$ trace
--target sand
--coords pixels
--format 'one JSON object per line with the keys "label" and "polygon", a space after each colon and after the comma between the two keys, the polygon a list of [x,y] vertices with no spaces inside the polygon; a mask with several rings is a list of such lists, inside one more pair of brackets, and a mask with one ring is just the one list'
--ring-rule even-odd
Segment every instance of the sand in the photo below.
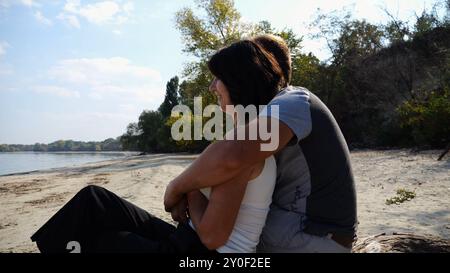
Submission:
{"label": "sand", "polygon": [[[0,252],[39,252],[34,243],[29,239],[32,234],[81,189],[87,185],[95,185],[102,186],[159,217],[173,223],[169,214],[163,210],[163,197],[166,185],[194,160],[196,155],[178,155],[156,154],[157,155],[137,156],[88,164],[78,167],[56,169],[4,176],[0,176]],[[448,156],[441,161],[436,161],[440,151],[424,151],[415,153],[407,150],[364,151],[353,151],[351,155],[357,190],[359,227],[358,234],[360,238],[381,233],[402,232],[436,236],[450,240],[450,160]],[[399,204],[387,205],[385,200],[395,196],[398,189],[403,189],[414,192],[416,196],[411,200]]]}

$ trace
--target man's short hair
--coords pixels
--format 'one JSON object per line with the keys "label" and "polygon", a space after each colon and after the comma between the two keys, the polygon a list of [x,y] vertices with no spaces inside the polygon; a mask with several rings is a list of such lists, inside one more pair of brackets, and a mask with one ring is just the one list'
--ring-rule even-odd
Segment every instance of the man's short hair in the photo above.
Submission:
{"label": "man's short hair", "polygon": [[284,80],[283,86],[285,87],[289,85],[291,80],[291,73],[292,69],[290,51],[287,44],[284,39],[278,36],[270,34],[263,34],[251,38],[251,40],[257,43],[273,55],[279,64],[280,68],[282,69]]}

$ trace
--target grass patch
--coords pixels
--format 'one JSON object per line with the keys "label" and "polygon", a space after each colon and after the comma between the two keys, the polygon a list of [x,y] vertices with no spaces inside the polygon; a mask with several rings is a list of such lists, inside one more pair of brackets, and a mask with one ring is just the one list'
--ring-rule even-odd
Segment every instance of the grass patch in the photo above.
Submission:
{"label": "grass patch", "polygon": [[386,199],[386,205],[399,204],[400,204],[406,201],[409,201],[416,197],[416,196],[415,192],[406,190],[407,189],[398,189],[396,193],[396,196],[392,197],[393,198]]}

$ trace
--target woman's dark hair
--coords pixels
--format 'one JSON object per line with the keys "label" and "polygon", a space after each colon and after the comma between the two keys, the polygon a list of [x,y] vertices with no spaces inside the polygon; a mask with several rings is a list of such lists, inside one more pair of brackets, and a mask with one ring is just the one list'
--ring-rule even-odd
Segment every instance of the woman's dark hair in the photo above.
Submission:
{"label": "woman's dark hair", "polygon": [[245,107],[249,105],[254,105],[258,108],[259,105],[267,105],[278,92],[282,86],[283,80],[283,72],[274,56],[266,51],[258,44],[249,40],[242,40],[235,43],[216,52],[211,58],[208,63],[208,67],[212,74],[222,81],[228,89],[233,105],[242,105]]}
{"label": "woman's dark hair", "polygon": [[273,54],[280,66],[283,71],[284,81],[282,87],[287,87],[291,80],[291,62],[290,51],[288,46],[286,42],[281,37],[270,34],[261,34],[250,39],[263,47],[267,51]]}

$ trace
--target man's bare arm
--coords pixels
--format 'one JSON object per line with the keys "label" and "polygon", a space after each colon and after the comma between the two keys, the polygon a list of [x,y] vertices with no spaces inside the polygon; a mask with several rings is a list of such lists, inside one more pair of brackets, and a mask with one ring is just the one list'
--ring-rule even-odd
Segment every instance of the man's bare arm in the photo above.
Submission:
{"label": "man's bare arm", "polygon": [[[239,175],[240,173],[256,163],[264,160],[286,146],[293,136],[292,130],[286,125],[279,120],[279,143],[278,148],[272,151],[261,151],[261,144],[270,142],[270,140],[265,141],[260,139],[256,140],[227,140],[219,141],[210,145],[185,171],[169,183],[164,196],[164,203],[166,211],[170,211],[177,204],[184,194],[196,189],[216,186],[226,182]],[[251,125],[251,124],[246,126],[246,132]]]}

